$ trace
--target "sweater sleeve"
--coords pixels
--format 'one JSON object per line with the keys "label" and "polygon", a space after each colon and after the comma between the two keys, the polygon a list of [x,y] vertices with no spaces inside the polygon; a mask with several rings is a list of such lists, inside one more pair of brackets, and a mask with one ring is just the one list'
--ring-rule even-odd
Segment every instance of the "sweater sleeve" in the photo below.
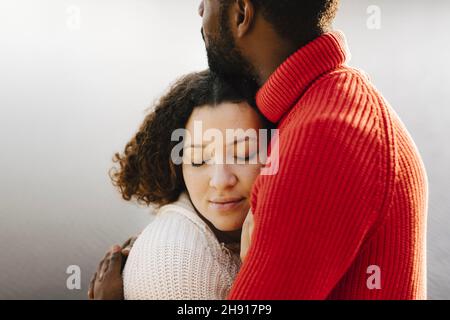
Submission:
{"label": "sweater sleeve", "polygon": [[134,251],[134,259],[127,267],[128,295],[129,299],[149,300],[225,300],[233,281],[221,273],[221,268],[217,259],[208,247],[207,238],[196,226],[184,218],[172,219],[164,221],[160,221],[153,228],[146,238],[142,239]]}
{"label": "sweater sleeve", "polygon": [[380,140],[378,135],[376,119],[364,129],[356,127],[345,119],[316,118],[307,125],[280,134],[279,163],[279,172],[271,176],[260,176],[255,184],[252,197],[252,207],[254,212],[255,226],[248,255],[227,298],[240,300],[281,299],[325,299],[352,263],[365,238],[379,217],[382,193],[380,182]]}

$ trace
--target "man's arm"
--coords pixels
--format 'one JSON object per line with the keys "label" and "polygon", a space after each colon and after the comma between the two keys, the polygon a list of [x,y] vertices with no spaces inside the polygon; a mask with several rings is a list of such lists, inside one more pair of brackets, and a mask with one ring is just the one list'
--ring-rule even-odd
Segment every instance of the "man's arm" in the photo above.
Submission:
{"label": "man's arm", "polygon": [[248,255],[229,295],[229,299],[247,300],[270,299],[325,299],[350,266],[369,231],[379,217],[379,210],[382,200],[382,182],[380,185],[380,141],[377,130],[361,130],[342,120],[318,119],[305,127],[286,132],[280,137],[279,172],[273,176],[261,176],[255,187],[253,201],[255,226]]}

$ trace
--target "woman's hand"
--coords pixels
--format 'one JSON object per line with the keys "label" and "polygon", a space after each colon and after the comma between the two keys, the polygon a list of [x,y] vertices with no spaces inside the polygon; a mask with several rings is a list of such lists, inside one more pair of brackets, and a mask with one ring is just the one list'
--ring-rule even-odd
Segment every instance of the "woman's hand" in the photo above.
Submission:
{"label": "woman's hand", "polygon": [[244,262],[251,244],[251,238],[253,231],[254,225],[254,221],[253,214],[250,210],[243,225],[241,239],[241,251],[240,253],[241,261]]}
{"label": "woman's hand", "polygon": [[124,298],[122,272],[128,255],[137,237],[132,237],[125,242],[122,247],[117,245],[107,252],[104,258],[100,263],[95,274],[91,280],[88,295],[89,300],[123,300]]}

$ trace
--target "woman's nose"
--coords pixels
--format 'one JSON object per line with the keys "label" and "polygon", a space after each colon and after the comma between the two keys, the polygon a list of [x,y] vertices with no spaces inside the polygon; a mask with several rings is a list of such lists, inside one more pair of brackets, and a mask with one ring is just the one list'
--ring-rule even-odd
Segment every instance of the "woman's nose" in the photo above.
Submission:
{"label": "woman's nose", "polygon": [[213,166],[212,171],[213,169],[212,175],[210,181],[210,187],[214,188],[218,190],[222,190],[235,186],[238,180],[235,174],[231,171],[227,165],[220,164],[222,165],[211,165]]}
{"label": "woman's nose", "polygon": [[200,17],[203,17],[204,11],[204,1],[202,0],[199,6],[198,10]]}

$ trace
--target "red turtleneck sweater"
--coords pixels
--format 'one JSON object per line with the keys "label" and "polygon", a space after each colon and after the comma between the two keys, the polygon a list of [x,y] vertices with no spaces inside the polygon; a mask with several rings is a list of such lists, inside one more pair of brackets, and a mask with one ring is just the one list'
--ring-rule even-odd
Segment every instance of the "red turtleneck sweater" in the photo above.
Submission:
{"label": "red turtleneck sweater", "polygon": [[255,183],[252,195],[252,206],[255,222],[251,248],[228,298],[242,300],[277,299],[426,299],[426,224],[428,193],[426,173],[415,144],[397,115],[363,73],[346,65],[348,55],[343,33],[333,32],[321,36],[292,55],[274,73],[257,94],[257,103],[262,113],[279,126],[279,152],[271,151],[272,162],[278,155],[279,169],[272,175],[260,176]]}

